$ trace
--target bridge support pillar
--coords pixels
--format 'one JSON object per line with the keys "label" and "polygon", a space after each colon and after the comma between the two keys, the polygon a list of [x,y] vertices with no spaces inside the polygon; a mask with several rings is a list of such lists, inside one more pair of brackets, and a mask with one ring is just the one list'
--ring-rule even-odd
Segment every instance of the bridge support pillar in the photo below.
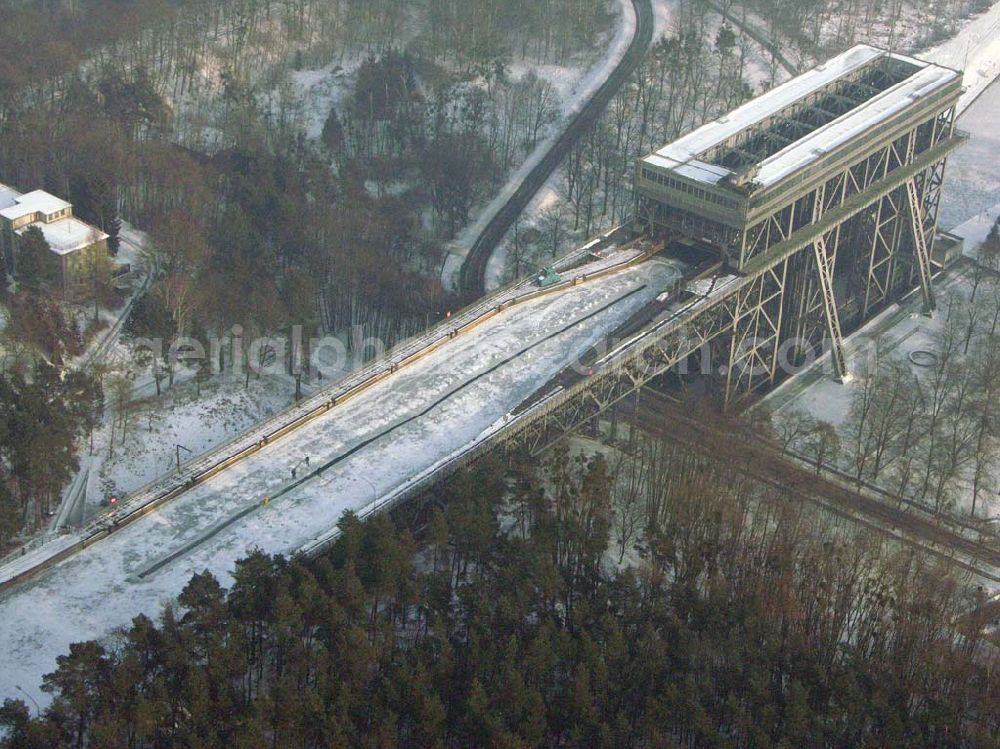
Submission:
{"label": "bridge support pillar", "polygon": [[867,261],[867,273],[862,310],[862,318],[867,319],[874,310],[888,301],[893,295],[893,276],[896,269],[897,249],[899,245],[899,239],[904,220],[903,197],[899,190],[888,193],[880,199],[872,217],[871,238]]}
{"label": "bridge support pillar", "polygon": [[[828,248],[826,235],[821,235],[812,243],[817,267],[819,286],[822,299],[827,330],[831,343],[831,356],[838,381],[844,382],[849,379],[845,350],[833,280],[836,260],[836,245],[839,240],[839,226],[831,233],[835,236],[833,249]],[[819,223],[824,211],[825,185],[820,185],[815,193],[813,209],[813,223]]]}
{"label": "bridge support pillar", "polygon": [[831,343],[831,356],[838,381],[845,382],[851,379],[847,364],[844,342],[840,324],[837,304],[834,293],[833,278],[835,259],[828,252],[825,238],[821,236],[813,243],[824,307],[824,314]]}
{"label": "bridge support pillar", "polygon": [[906,187],[911,229],[914,243],[914,258],[917,266],[924,303],[924,314],[932,315],[936,307],[936,303],[932,288],[930,255],[923,213],[915,179],[906,180]]}

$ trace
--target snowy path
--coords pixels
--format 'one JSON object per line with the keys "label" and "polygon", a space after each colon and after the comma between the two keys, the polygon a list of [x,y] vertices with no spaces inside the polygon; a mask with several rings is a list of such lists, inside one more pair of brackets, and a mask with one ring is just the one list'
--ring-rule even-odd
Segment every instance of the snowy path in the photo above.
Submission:
{"label": "snowy path", "polygon": [[[656,296],[677,274],[676,268],[660,261],[653,261],[603,280],[516,306],[355,399],[140,520],[69,559],[0,600],[0,697],[16,697],[14,685],[31,686],[35,696],[43,674],[54,669],[54,658],[75,641],[104,636],[141,611],[154,616],[163,602],[176,595],[193,573],[208,568],[226,584],[233,562],[255,546],[269,553],[292,553],[331,529],[346,508],[358,511],[479,435],[602,336]],[[317,473],[307,481],[292,480],[291,471],[295,467]],[[261,500],[266,494],[275,498],[265,508]],[[304,456],[310,456],[310,469],[301,467]]]}

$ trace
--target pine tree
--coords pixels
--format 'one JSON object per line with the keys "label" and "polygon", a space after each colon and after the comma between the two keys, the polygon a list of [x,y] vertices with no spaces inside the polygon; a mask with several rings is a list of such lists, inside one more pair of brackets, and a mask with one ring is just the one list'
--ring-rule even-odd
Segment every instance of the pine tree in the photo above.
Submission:
{"label": "pine tree", "polygon": [[116,205],[114,212],[104,226],[104,231],[109,235],[107,240],[108,250],[111,256],[116,257],[119,253],[121,242],[120,234],[122,226],[122,221]]}
{"label": "pine tree", "polygon": [[30,288],[39,288],[49,285],[54,281],[56,273],[55,258],[47,241],[38,226],[31,225],[23,232],[18,242],[18,251],[16,255],[16,272],[19,282],[23,285]]}
{"label": "pine tree", "polygon": [[321,140],[331,152],[336,153],[340,152],[344,145],[344,130],[335,108],[331,108],[329,113],[325,121],[321,134]]}
{"label": "pine tree", "polygon": [[72,732],[78,746],[82,746],[85,738],[93,726],[102,704],[102,694],[107,687],[111,666],[103,647],[93,642],[71,644],[69,655],[57,656],[57,670],[45,676],[42,687],[43,691],[57,694],[57,706],[64,711],[68,718],[66,725]]}

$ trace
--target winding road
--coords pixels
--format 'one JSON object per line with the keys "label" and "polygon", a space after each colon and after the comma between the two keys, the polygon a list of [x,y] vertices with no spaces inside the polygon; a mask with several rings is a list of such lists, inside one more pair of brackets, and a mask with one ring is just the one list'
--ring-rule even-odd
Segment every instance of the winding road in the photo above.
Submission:
{"label": "winding road", "polygon": [[469,297],[478,298],[486,293],[486,267],[495,249],[519,215],[581,137],[597,120],[618,90],[622,87],[644,58],[652,42],[654,22],[651,0],[632,0],[636,15],[636,29],[628,48],[619,63],[600,87],[579,111],[517,188],[508,201],[499,209],[473,243],[461,266],[459,282],[460,291]]}

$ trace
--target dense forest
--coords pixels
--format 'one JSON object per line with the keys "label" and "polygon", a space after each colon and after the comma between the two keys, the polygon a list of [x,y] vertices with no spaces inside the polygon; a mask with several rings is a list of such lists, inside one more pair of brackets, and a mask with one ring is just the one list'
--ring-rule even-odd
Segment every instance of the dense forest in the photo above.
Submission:
{"label": "dense forest", "polygon": [[[389,344],[422,328],[460,302],[447,295],[438,280],[442,245],[467,219],[474,203],[487,197],[551,123],[560,104],[550,84],[531,73],[508,74],[509,64],[566,63],[612,26],[608,3],[565,0],[526,3],[305,0],[300,2],[100,1],[41,3],[0,0],[0,182],[25,191],[43,188],[73,203],[76,215],[108,232],[112,254],[121,251],[123,219],[148,233],[149,240],[136,259],[154,275],[152,285],[133,310],[125,333],[170,341],[179,335],[226,337],[236,324],[247,338],[282,334],[300,324],[304,338],[359,328]],[[62,385],[51,377],[34,380],[35,366],[63,367],[81,352],[100,327],[98,307],[121,307],[115,290],[97,286],[75,305],[65,302],[30,260],[48,255],[42,238],[27,234],[19,284],[0,291],[8,319],[3,334],[5,369],[34,386],[49,388],[44,404],[62,403]],[[51,429],[50,469],[43,478],[22,460],[0,465],[0,551],[22,529],[38,529],[78,465],[78,456],[92,423],[37,414]],[[356,60],[343,100],[321,115],[322,133],[309,137],[303,90],[293,87],[294,76],[308,67],[331,66]],[[4,426],[11,451],[35,442],[15,415]],[[95,371],[88,388],[112,392],[126,373]],[[135,362],[144,362],[172,382],[172,363],[136,349]]]}
{"label": "dense forest", "polygon": [[[559,104],[550,84],[532,74],[508,75],[508,63],[564,62],[610,28],[612,17],[606,3],[554,0],[539,3],[355,2],[104,2],[40,5],[4,0],[0,8],[8,22],[0,30],[0,180],[24,189],[42,187],[73,202],[78,214],[118,238],[120,216],[151,232],[160,278],[146,319],[170,323],[148,332],[166,336],[191,325],[222,332],[234,323],[273,334],[294,322],[337,330],[359,323],[389,342],[416,331],[447,308],[437,275],[443,242],[467,221],[472,205],[487,196],[554,118]],[[307,138],[302,92],[291,83],[297,70],[360,57],[347,97],[328,112],[320,139]]]}
{"label": "dense forest", "polygon": [[44,682],[55,701],[38,717],[24,702],[7,701],[0,712],[9,747],[475,747],[781,746],[992,747],[1000,726],[1000,691],[984,649],[991,649],[963,583],[936,565],[849,526],[837,528],[793,495],[765,489],[733,471],[729,460],[709,458],[675,443],[633,436],[630,445],[584,457],[561,447],[541,467],[488,461],[451,480],[429,500],[440,504],[414,536],[383,515],[367,523],[345,515],[336,547],[317,561],[292,561],[253,553],[238,565],[226,587],[207,573],[196,575],[156,620],[138,615],[130,627],[105,641],[75,644]]}

